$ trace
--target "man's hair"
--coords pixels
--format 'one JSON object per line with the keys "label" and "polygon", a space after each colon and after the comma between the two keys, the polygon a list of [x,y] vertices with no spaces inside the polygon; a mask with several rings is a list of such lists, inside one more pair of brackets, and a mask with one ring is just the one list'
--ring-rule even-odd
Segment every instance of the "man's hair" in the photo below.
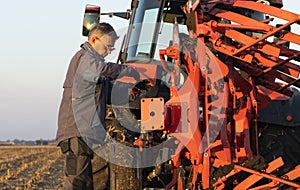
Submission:
{"label": "man's hair", "polygon": [[102,36],[103,35],[107,35],[111,37],[116,40],[119,38],[119,37],[114,29],[110,24],[103,22],[101,23],[100,23],[94,26],[89,33],[88,38],[94,34],[98,34]]}

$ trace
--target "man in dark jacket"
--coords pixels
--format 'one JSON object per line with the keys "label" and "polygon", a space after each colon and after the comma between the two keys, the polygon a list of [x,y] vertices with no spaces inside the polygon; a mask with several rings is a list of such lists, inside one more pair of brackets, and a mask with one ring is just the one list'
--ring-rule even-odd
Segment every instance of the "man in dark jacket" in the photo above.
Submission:
{"label": "man in dark jacket", "polygon": [[[93,170],[91,161],[95,155],[91,147],[95,143],[102,144],[105,138],[106,133],[105,128],[106,102],[110,81],[110,79],[114,79],[121,75],[127,75],[132,76],[138,80],[139,74],[135,70],[128,66],[112,63],[108,63],[104,61],[104,57],[111,53],[114,49],[114,45],[118,37],[112,26],[106,23],[100,23],[91,30],[88,37],[88,41],[81,45],[81,49],[77,52],[71,60],[63,87],[64,90],[59,112],[58,121],[58,127],[56,139],[57,144],[61,147],[62,152],[66,155],[65,176],[65,189],[91,190],[94,188],[92,170]],[[98,189],[103,189],[107,188],[105,182]],[[107,176],[103,178],[107,179]]]}

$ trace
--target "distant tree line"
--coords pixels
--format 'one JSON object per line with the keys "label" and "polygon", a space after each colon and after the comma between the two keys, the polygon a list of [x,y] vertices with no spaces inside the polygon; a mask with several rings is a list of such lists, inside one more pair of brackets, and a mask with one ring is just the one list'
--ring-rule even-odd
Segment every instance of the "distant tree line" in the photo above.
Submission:
{"label": "distant tree line", "polygon": [[54,139],[52,140],[46,140],[42,139],[34,140],[27,140],[13,139],[15,140],[11,140],[1,141],[0,139],[0,145],[44,145],[55,144],[55,140]]}

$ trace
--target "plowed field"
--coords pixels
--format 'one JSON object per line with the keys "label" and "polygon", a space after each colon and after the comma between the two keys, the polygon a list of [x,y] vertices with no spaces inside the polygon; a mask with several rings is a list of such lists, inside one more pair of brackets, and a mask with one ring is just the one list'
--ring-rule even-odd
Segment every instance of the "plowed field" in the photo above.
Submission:
{"label": "plowed field", "polygon": [[62,189],[63,173],[64,160],[63,156],[60,151],[60,149],[55,146],[0,146],[0,189],[3,190],[7,189],[24,190],[28,189],[33,190],[47,190]]}

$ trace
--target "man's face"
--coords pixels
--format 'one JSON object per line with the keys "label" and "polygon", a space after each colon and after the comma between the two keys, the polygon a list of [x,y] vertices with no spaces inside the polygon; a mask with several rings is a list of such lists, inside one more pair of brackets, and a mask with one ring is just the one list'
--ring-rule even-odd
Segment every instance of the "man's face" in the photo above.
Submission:
{"label": "man's face", "polygon": [[115,43],[115,39],[108,35],[102,35],[101,37],[97,36],[95,36],[92,45],[91,43],[92,47],[96,50],[97,54],[98,52],[101,56],[105,57],[109,54],[115,49],[114,47]]}

